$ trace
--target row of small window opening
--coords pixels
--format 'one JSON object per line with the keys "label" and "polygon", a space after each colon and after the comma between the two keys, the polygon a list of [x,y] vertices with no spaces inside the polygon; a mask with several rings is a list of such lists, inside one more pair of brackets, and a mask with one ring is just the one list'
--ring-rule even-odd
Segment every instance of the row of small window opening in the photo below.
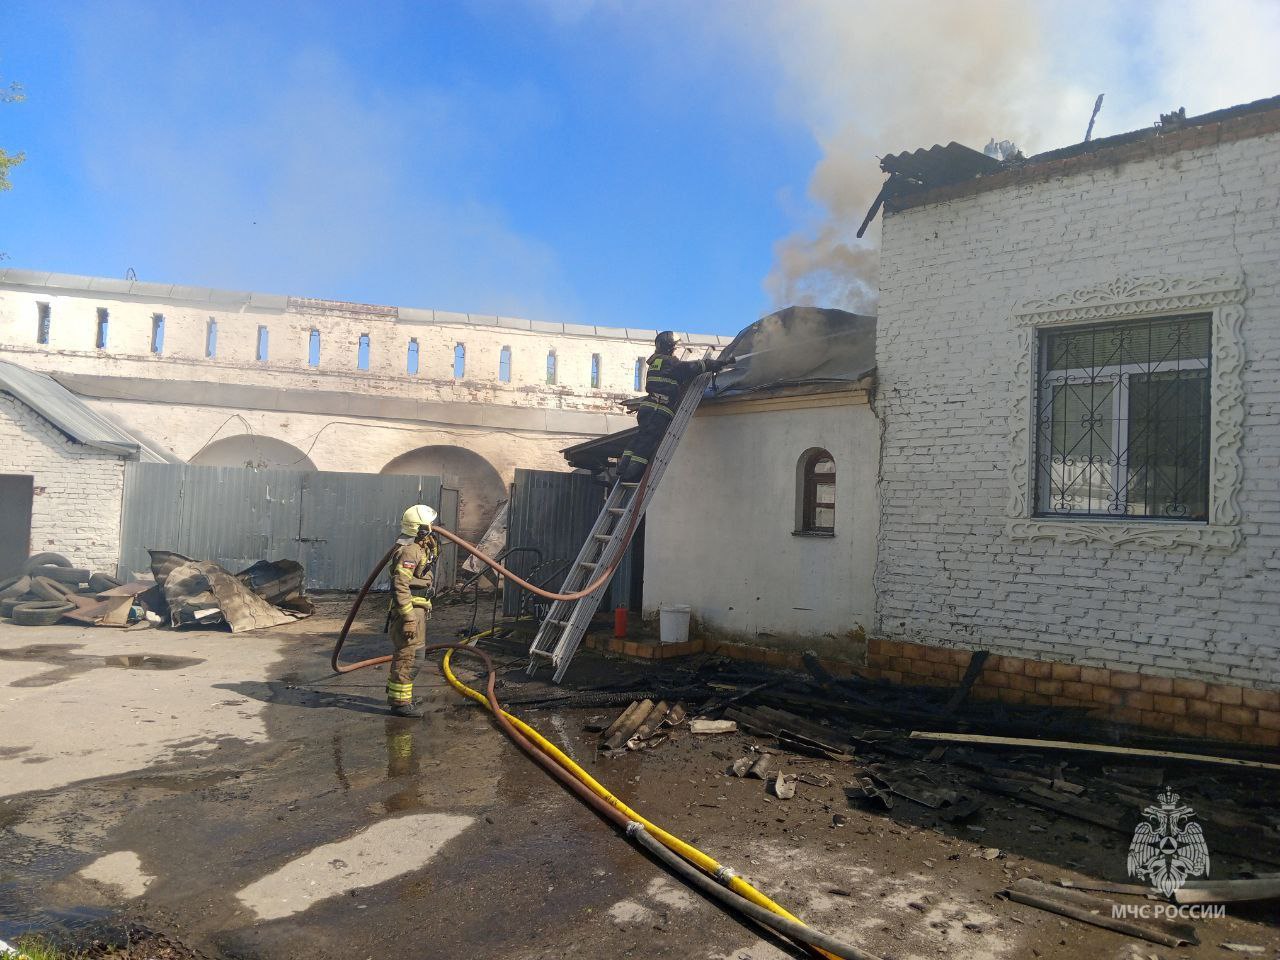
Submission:
{"label": "row of small window opening", "polygon": [[[155,355],[163,354],[165,319],[161,313],[152,314],[150,350]],[[49,343],[51,324],[50,304],[40,303],[38,307],[37,343],[44,345]],[[109,310],[98,307],[94,347],[105,350],[108,342]],[[368,370],[370,357],[370,335],[361,333],[358,341],[357,354],[357,370]],[[205,358],[215,358],[217,351],[217,321],[211,318],[206,323]],[[498,378],[500,382],[511,382],[512,352],[508,345],[500,350]],[[269,332],[267,327],[259,325],[257,332],[256,361],[267,362],[269,353]],[[466,368],[466,346],[460,343],[454,346],[453,375],[455,379],[464,379]],[[420,351],[418,341],[413,337],[408,344],[406,370],[411,376],[419,372]],[[308,366],[318,367],[320,359],[320,332],[314,328],[309,334],[308,349]],[[548,351],[546,362],[546,383],[553,386],[558,382],[558,360],[556,351]],[[601,354],[591,354],[589,387],[598,389],[601,385]],[[646,365],[644,358],[637,358],[634,365],[633,384],[636,391],[643,390]]]}

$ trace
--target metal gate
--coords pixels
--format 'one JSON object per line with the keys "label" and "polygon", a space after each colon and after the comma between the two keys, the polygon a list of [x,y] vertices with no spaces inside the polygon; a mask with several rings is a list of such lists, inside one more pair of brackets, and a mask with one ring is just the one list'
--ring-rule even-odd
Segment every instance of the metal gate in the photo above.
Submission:
{"label": "metal gate", "polygon": [[[512,571],[527,579],[532,574],[536,581],[542,580],[539,569],[554,575],[547,585],[558,591],[603,506],[607,488],[602,482],[586,474],[517,469],[511,489],[507,544],[508,548],[533,547],[537,552],[514,552],[507,564]],[[629,606],[632,577],[632,550],[630,546],[610,584],[610,593],[601,607]],[[519,612],[523,591],[510,584],[503,594],[503,615],[514,616]],[[561,560],[558,572],[552,565]]]}
{"label": "metal gate", "polygon": [[[148,549],[168,549],[195,559],[212,560],[235,573],[261,559],[295,559],[303,565],[308,589],[358,590],[371,568],[396,539],[400,514],[414,502],[435,507],[445,527],[457,526],[458,491],[443,489],[439,477],[212,467],[184,464],[128,462],[125,469],[119,577],[150,570]],[[441,584],[452,584],[456,573],[456,548],[448,543],[442,552],[438,574]]]}

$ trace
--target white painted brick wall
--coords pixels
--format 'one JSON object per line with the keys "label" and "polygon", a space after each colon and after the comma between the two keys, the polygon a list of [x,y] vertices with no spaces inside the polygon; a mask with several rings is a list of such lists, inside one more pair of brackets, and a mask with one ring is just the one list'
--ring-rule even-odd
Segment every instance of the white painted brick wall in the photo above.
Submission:
{"label": "white painted brick wall", "polygon": [[0,473],[33,475],[35,492],[32,510],[31,554],[52,550],[66,556],[75,565],[115,575],[119,555],[121,506],[125,460],[72,442],[35,412],[8,394],[0,394]]}
{"label": "white painted brick wall", "polygon": [[[635,363],[652,354],[652,338],[544,332],[489,324],[456,322],[457,315],[419,311],[437,319],[415,320],[257,308],[234,310],[169,300],[128,297],[105,292],[0,285],[0,357],[43,371],[268,385],[281,388],[318,389],[556,409],[613,411],[619,398],[633,396]],[[151,351],[152,316],[164,316],[163,353]],[[95,349],[98,309],[108,310],[107,348]],[[697,353],[723,345],[723,338],[693,334],[689,344]],[[40,304],[50,309],[49,343],[37,343]],[[217,351],[214,359],[204,356],[208,321],[217,323]],[[503,346],[511,348],[510,383],[499,381],[499,359]],[[356,368],[360,335],[369,335],[369,370]],[[308,366],[310,331],[320,331],[319,367]],[[460,380],[453,377],[454,347],[465,346],[465,374]],[[410,339],[418,341],[419,367],[416,376],[406,372]],[[256,360],[258,326],[268,329],[267,362]],[[545,384],[549,351],[557,355],[557,383]],[[591,357],[600,355],[600,387],[590,387]]]}
{"label": "white painted brick wall", "polygon": [[[1280,686],[1280,262],[1280,135],[1270,135],[998,190],[892,214],[884,220],[878,346],[881,409],[885,419],[877,592],[879,630],[891,638],[990,649],[995,652],[1259,686]],[[1010,541],[1004,533],[1009,455],[1008,394],[1015,347],[1013,313],[1018,304],[1127,276],[1205,276],[1242,270],[1251,292],[1245,306],[1243,545],[1229,554],[1185,546],[1166,549]]]}

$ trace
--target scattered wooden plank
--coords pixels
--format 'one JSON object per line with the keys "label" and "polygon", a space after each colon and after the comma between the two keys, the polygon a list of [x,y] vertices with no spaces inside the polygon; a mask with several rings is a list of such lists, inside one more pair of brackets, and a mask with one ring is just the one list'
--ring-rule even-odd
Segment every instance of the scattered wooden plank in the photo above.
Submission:
{"label": "scattered wooden plank", "polygon": [[704,734],[708,735],[730,733],[737,732],[738,724],[732,720],[716,720],[701,718],[696,718],[690,721],[690,732],[694,734]]}
{"label": "scattered wooden plank", "polygon": [[113,597],[134,597],[156,585],[154,581],[143,581],[135,580],[100,592],[95,595],[100,598]]}
{"label": "scattered wooden plank", "polygon": [[942,716],[949,716],[967,699],[972,687],[980,675],[989,656],[989,651],[981,650],[972,653],[963,676],[957,688],[942,710]]}
{"label": "scattered wooden plank", "polygon": [[1178,904],[1201,904],[1243,902],[1280,899],[1280,878],[1267,878],[1228,880],[1190,881],[1174,893],[1174,901]]}
{"label": "scattered wooden plank", "polygon": [[1017,881],[1005,891],[1011,900],[1089,924],[1170,947],[1198,945],[1198,938],[1191,926],[1158,921],[1137,922],[1114,916],[1112,908],[1119,904],[1075,890],[1055,887],[1026,877]]}
{"label": "scattered wooden plank", "polygon": [[622,726],[630,721],[633,716],[640,708],[645,701],[636,700],[629,704],[607,728],[601,735],[601,741],[607,743]]}
{"label": "scattered wooden plank", "polygon": [[654,732],[665,717],[669,709],[667,701],[659,701],[650,711],[631,736],[625,741],[629,749],[638,749],[643,742]]}
{"label": "scattered wooden plank", "polygon": [[1057,885],[1064,888],[1133,896],[1151,896],[1154,888],[1148,886],[1110,882],[1097,880],[1073,881],[1065,878],[1057,880]]}
{"label": "scattered wooden plank", "polygon": [[646,699],[633,705],[628,710],[629,715],[613,732],[604,742],[605,749],[616,750],[626,743],[646,719],[653,710],[654,704],[652,700]]}
{"label": "scattered wooden plank", "polygon": [[1259,761],[1199,754],[1078,742],[942,732],[911,731],[910,739],[1052,750],[1076,751],[1146,757],[1280,771],[1280,765]]}

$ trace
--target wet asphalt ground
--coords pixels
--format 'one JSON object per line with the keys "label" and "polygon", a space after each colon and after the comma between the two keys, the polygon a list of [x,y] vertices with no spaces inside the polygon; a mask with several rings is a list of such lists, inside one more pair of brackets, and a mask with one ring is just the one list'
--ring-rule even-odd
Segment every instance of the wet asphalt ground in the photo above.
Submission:
{"label": "wet asphalt ground", "polygon": [[[232,657],[214,685],[225,709],[260,716],[265,736],[180,738],[164,756],[135,769],[7,797],[0,805],[0,938],[33,928],[73,936],[99,922],[125,916],[141,919],[213,958],[355,958],[394,955],[451,958],[655,957],[768,958],[805,955],[691,893],[632,847],[507,743],[483,711],[448,688],[433,665],[423,667],[419,685],[429,711],[422,721],[389,718],[382,708],[382,668],[334,678],[326,663],[343,601],[334,599],[317,617],[271,632],[280,641],[278,658],[252,676],[238,675]],[[1220,942],[1243,942],[1280,956],[1280,918],[1256,906],[1201,925],[1202,946],[1176,949],[1147,944],[1131,955],[1128,938],[1004,901],[996,893],[1018,876],[1123,878],[1125,840],[1012,803],[986,811],[977,830],[937,823],[927,809],[905,804],[885,813],[850,807],[841,790],[849,771],[827,761],[790,760],[792,770],[831,776],[828,788],[802,784],[794,801],[769,798],[761,782],[724,776],[726,764],[760,741],[741,735],[712,738],[678,736],[650,753],[598,759],[585,721],[617,710],[521,710],[517,712],[635,807],[738,870],[801,916],[888,958],[1226,957]],[[50,685],[94,675],[75,656],[96,657],[93,669],[150,670],[153,685],[181,672],[162,661],[106,664],[94,649],[52,650],[40,673]],[[351,660],[384,652],[380,611],[370,611],[348,651]],[[0,653],[56,642],[58,628],[0,629]],[[80,872],[111,854],[135,867],[133,880],[86,880]],[[432,639],[450,639],[467,612],[445,608],[432,623]],[[597,659],[582,670],[628,670],[631,665]],[[502,675],[525,692],[523,671],[516,662]],[[148,637],[153,656],[164,657],[165,630]],[[263,641],[250,633],[234,639],[248,646]]]}

